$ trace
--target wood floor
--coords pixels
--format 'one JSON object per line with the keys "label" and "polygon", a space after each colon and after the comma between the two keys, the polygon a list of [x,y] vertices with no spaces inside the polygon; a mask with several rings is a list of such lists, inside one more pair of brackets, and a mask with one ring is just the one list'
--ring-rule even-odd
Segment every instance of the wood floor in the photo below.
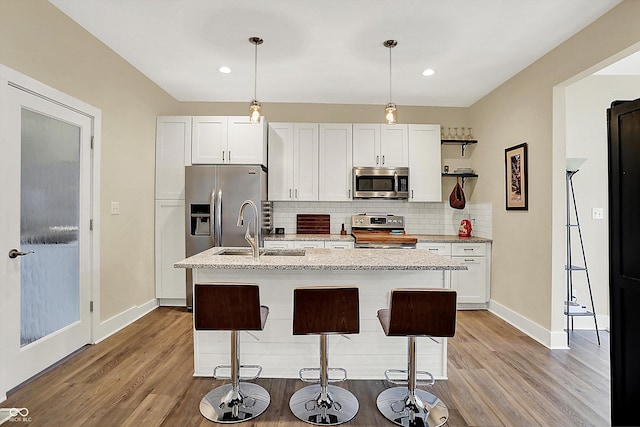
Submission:
{"label": "wood floor", "polygon": [[[439,381],[429,391],[440,397],[450,409],[449,426],[603,426],[610,425],[609,338],[607,333],[601,332],[602,345],[598,348],[593,331],[573,332],[570,350],[549,350],[487,311],[460,311],[456,336],[449,340],[449,381]],[[0,407],[29,408],[30,426],[215,426],[199,414],[198,404],[203,395],[221,382],[206,378],[193,378],[191,315],[183,309],[159,308],[113,336],[94,346],[87,346],[43,374],[14,390]],[[258,383],[270,391],[272,401],[266,412],[245,426],[290,426],[309,425],[295,420],[288,407],[289,396],[302,385],[299,380],[259,379]],[[386,387],[383,381],[350,380],[343,384],[359,398],[360,410],[356,417],[344,426],[394,426],[380,415],[375,404],[376,395]]]}

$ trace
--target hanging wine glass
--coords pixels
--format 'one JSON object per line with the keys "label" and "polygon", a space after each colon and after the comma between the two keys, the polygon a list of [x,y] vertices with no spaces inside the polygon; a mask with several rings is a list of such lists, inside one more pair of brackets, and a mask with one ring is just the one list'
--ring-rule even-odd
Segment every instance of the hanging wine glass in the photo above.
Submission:
{"label": "hanging wine glass", "polygon": [[454,127],[454,130],[455,132],[453,136],[454,136],[454,139],[459,139],[458,132],[458,128],[456,127]]}
{"label": "hanging wine glass", "polygon": [[472,127],[468,128],[468,133],[467,138],[468,140],[472,140],[473,138],[472,132],[472,128],[470,128]]}

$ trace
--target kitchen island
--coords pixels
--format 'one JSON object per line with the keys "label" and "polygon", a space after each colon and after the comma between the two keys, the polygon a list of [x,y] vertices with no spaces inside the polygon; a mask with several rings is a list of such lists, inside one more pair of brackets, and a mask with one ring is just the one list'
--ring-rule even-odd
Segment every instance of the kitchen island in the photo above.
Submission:
{"label": "kitchen island", "polygon": [[[241,351],[242,363],[263,365],[262,376],[274,378],[297,378],[300,367],[318,367],[319,341],[317,336],[292,336],[292,313],[293,289],[297,287],[323,285],[357,286],[360,291],[360,333],[347,336],[333,335],[329,340],[329,367],[344,367],[352,379],[382,379],[386,368],[402,369],[406,367],[406,337],[385,337],[376,316],[377,310],[388,306],[389,291],[394,288],[407,287],[426,287],[441,288],[446,285],[445,271],[467,269],[462,264],[421,249],[408,250],[360,249],[308,249],[301,251],[267,251],[258,258],[253,258],[249,253],[237,255],[239,248],[213,248],[176,263],[175,268],[193,268],[194,283],[237,282],[252,282],[260,285],[261,304],[268,306],[270,311],[265,330],[241,334]],[[230,340],[228,332],[214,331],[194,331],[194,376],[211,376],[215,365],[229,365]],[[446,379],[446,339],[434,340],[423,338],[418,340],[418,370],[428,370],[438,379]]]}

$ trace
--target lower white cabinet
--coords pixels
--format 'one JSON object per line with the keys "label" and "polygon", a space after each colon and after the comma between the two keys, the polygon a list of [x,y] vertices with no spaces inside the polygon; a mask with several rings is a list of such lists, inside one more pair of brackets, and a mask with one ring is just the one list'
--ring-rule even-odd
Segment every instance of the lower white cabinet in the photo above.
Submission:
{"label": "lower white cabinet", "polygon": [[185,200],[156,200],[155,213],[156,218],[155,235],[155,272],[156,296],[160,305],[177,306],[186,306],[186,274],[184,269],[173,268],[174,263],[179,260],[185,258]]}
{"label": "lower white cabinet", "polygon": [[345,249],[351,249],[354,247],[354,243],[350,241],[339,241],[305,240],[264,240],[264,248],[275,249],[286,249],[299,248],[303,249],[312,248]]}
{"label": "lower white cabinet", "polygon": [[490,278],[491,256],[490,243],[435,243],[423,242],[416,245],[420,249],[427,249],[439,255],[448,257],[467,266],[467,270],[452,270],[445,274],[451,288],[457,291],[458,309],[465,309],[486,308],[490,298]]}

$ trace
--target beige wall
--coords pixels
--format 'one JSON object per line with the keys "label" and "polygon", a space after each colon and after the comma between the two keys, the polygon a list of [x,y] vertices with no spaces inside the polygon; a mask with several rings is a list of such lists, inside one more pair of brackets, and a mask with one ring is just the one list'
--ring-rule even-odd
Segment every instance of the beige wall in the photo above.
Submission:
{"label": "beige wall", "polygon": [[[147,302],[155,297],[153,252],[154,248],[154,169],[155,122],[157,114],[175,109],[175,100],[61,12],[45,0],[1,0],[0,5],[0,63],[96,107],[102,111],[101,172],[101,319],[105,320],[134,306]],[[120,216],[109,216],[110,201],[120,201]]]}
{"label": "beige wall", "polygon": [[[552,246],[552,233],[564,233],[564,229],[557,226],[564,223],[564,164],[565,146],[564,135],[554,137],[553,88],[640,41],[640,27],[636,22],[640,12],[640,1],[627,0],[581,32],[567,41],[502,85],[470,108],[471,119],[476,135],[481,142],[476,149],[472,161],[480,176],[475,189],[475,201],[493,203],[493,230],[494,236],[491,298],[500,304],[551,331],[552,318],[561,318],[562,300],[552,302],[553,289],[552,284],[564,286],[564,251]],[[522,142],[529,142],[529,208],[527,212],[505,211],[504,149]],[[561,214],[555,213],[553,203],[559,201]]]}

